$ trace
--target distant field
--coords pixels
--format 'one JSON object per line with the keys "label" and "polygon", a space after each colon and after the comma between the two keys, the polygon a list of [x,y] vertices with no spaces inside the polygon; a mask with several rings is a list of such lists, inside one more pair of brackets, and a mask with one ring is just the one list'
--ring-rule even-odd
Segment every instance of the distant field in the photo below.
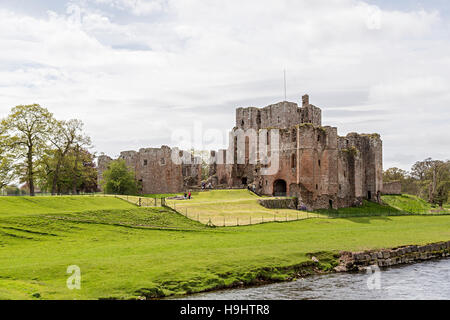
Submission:
{"label": "distant field", "polygon": [[[433,208],[429,203],[422,199],[418,197],[413,195],[404,194],[402,195],[388,195],[382,196],[382,199],[386,204],[399,210],[414,213],[418,213],[425,214],[433,212],[437,213],[439,210],[439,208]],[[448,203],[444,208],[447,213],[450,213],[449,206]]]}
{"label": "distant field", "polygon": [[31,215],[45,213],[59,213],[80,212],[88,210],[96,210],[119,209],[135,208],[135,206],[125,201],[113,197],[93,196],[42,196],[38,197],[20,196],[15,197],[0,197],[0,217],[20,215]]}
{"label": "distant field", "polygon": [[[296,210],[284,209],[268,209],[260,205],[258,202],[259,197],[247,190],[216,190],[194,193],[191,200],[167,200],[167,204],[178,211],[192,219],[197,220],[206,225],[209,221],[216,226],[228,226],[245,225],[273,221],[291,221],[310,216],[313,214]],[[315,216],[321,216],[316,213]]]}

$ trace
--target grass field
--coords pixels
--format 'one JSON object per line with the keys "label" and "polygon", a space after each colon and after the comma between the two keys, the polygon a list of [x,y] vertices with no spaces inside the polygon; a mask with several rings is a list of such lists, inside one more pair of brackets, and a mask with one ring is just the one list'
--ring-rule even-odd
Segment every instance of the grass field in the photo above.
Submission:
{"label": "grass field", "polygon": [[[3,208],[0,214],[0,299],[93,299],[108,298],[127,299],[142,296],[153,297],[176,294],[182,294],[223,287],[238,283],[252,283],[258,278],[281,280],[288,278],[303,265],[309,263],[311,254],[319,257],[325,269],[333,264],[332,254],[344,250],[360,250],[450,240],[450,216],[363,217],[340,219],[313,219],[284,223],[269,223],[251,226],[220,228],[210,228],[167,209],[159,208],[138,208],[119,199],[94,197],[90,200],[80,197],[74,197],[71,210],[57,212],[58,208],[65,209],[65,203],[69,200],[62,197],[55,197],[45,205],[49,208],[47,212],[43,204],[34,204],[39,212],[30,215],[30,206],[23,206],[23,213],[16,204],[14,215]],[[72,264],[81,268],[81,290],[69,290],[66,285],[67,269]],[[88,204],[84,201],[92,201],[89,205],[108,208],[104,210],[74,210]],[[0,208],[10,205],[9,198],[0,198]],[[236,201],[245,201],[234,194]],[[217,194],[218,200],[225,195]]]}
{"label": "grass field", "polygon": [[126,209],[136,207],[125,201],[113,197],[91,196],[43,196],[37,197],[19,196],[17,197],[0,197],[0,218],[7,216],[36,214],[45,213],[61,213],[80,212],[88,210]]}
{"label": "grass field", "polygon": [[[272,221],[290,221],[305,218],[312,215],[311,213],[302,212],[297,210],[285,209],[268,209],[260,205],[258,202],[259,197],[247,190],[214,190],[210,191],[193,193],[191,200],[167,200],[168,205],[189,218],[200,222],[206,224],[210,221],[214,226],[227,226],[246,225]],[[315,214],[317,217],[321,214]]]}
{"label": "grass field", "polygon": [[[382,196],[382,200],[387,204],[397,209],[408,212],[419,213],[425,214],[433,212],[440,212],[439,208],[433,208],[429,203],[422,199],[416,196],[404,194],[405,195],[388,195]],[[448,203],[444,208],[444,212],[450,213]]]}

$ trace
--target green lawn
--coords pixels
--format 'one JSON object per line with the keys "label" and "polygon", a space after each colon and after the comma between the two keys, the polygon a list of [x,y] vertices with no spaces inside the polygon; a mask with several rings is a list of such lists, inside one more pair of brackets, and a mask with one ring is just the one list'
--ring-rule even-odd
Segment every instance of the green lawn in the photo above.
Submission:
{"label": "green lawn", "polygon": [[[423,214],[432,213],[439,213],[439,208],[433,208],[429,203],[422,199],[418,197],[413,195],[404,194],[402,195],[386,195],[382,196],[382,199],[386,204],[399,210],[414,213],[419,213]],[[448,205],[445,205],[443,213],[450,213]]]}
{"label": "green lawn", "polygon": [[108,196],[107,197],[99,196],[42,196],[38,197],[20,196],[15,197],[0,197],[0,217],[20,215],[24,215],[46,213],[80,212],[88,210],[124,209],[136,207],[125,201]]}
{"label": "green lawn", "polygon": [[[181,294],[228,286],[236,282],[252,283],[256,278],[275,279],[288,279],[301,264],[310,263],[310,253],[318,256],[326,268],[332,261],[330,257],[341,250],[361,250],[450,240],[450,216],[406,216],[392,217],[380,216],[339,219],[313,219],[284,223],[269,223],[251,226],[220,228],[209,228],[174,212],[169,209],[157,208],[137,208],[119,199],[94,197],[90,201],[93,206],[117,206],[113,209],[101,210],[79,210],[85,198],[74,197],[73,202],[79,201],[80,207],[73,205],[70,212],[64,211],[57,212],[58,208],[65,209],[66,197],[56,197],[46,213],[43,205],[35,204],[36,212],[29,215],[31,206],[16,207],[14,215],[2,209],[0,216],[0,299],[82,299],[151,297],[175,294]],[[70,264],[81,267],[81,290],[70,290],[66,288],[67,268]],[[11,198],[0,198],[0,208],[5,208]],[[215,194],[211,197],[222,198],[223,194]],[[237,196],[236,201],[246,201]]]}
{"label": "green lawn", "polygon": [[[206,225],[209,221],[216,226],[227,226],[246,225],[272,221],[290,221],[305,218],[313,214],[289,209],[268,209],[260,205],[258,202],[259,197],[247,190],[216,190],[194,193],[192,195],[192,199],[188,200],[167,200],[167,204],[172,208],[192,219],[200,221]],[[320,214],[314,214],[316,216],[320,216]]]}

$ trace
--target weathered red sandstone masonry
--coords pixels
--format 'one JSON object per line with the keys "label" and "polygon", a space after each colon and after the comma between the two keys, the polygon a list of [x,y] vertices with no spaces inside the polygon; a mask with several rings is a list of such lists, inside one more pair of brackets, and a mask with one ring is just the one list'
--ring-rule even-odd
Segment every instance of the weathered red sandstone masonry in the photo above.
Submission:
{"label": "weathered red sandstone masonry", "polygon": [[[382,170],[382,141],[378,134],[366,134],[350,133],[344,137],[338,136],[336,127],[322,126],[322,110],[310,103],[308,95],[303,95],[301,108],[295,103],[285,101],[262,108],[251,107],[236,109],[236,124],[230,133],[231,138],[236,138],[237,132],[248,131],[267,132],[267,143],[268,149],[273,143],[270,139],[272,130],[279,132],[279,164],[277,172],[263,176],[263,169],[268,166],[262,160],[259,136],[252,146],[247,136],[245,142],[245,150],[237,150],[236,143],[230,140],[230,145],[227,150],[211,151],[211,157],[208,182],[217,188],[243,188],[249,186],[257,193],[263,195],[290,196],[298,198],[299,203],[310,209],[338,208],[361,205],[364,198],[380,202],[380,196],[383,191]],[[190,164],[173,164],[170,154],[172,150],[166,146],[159,148],[151,148],[122,152],[120,158],[125,160],[127,164],[135,170],[136,178],[142,185],[142,193],[161,193],[182,192],[193,186],[199,186],[201,182],[201,165],[194,161]],[[112,159],[107,156],[99,156],[99,180]],[[234,159],[245,153],[245,163],[217,161],[221,159]],[[393,187],[389,186],[392,193]]]}
{"label": "weathered red sandstone masonry", "polygon": [[[252,149],[246,139],[245,163],[221,164],[213,161],[220,157],[224,158],[231,153],[236,159],[238,151],[235,147],[236,143],[230,145],[229,149],[211,153],[213,164],[210,171],[211,181],[216,185],[225,185],[232,187],[251,185],[257,193],[264,195],[288,196],[297,197],[302,205],[306,205],[308,209],[340,208],[362,204],[363,198],[379,202],[383,187],[382,176],[382,142],[378,134],[363,134],[351,133],[344,137],[338,136],[336,127],[322,126],[321,109],[309,103],[309,96],[302,96],[302,106],[287,101],[261,108],[237,108],[236,113],[236,124],[231,133],[231,138],[243,130],[276,130],[280,132],[279,151],[279,171],[271,175],[262,175],[261,170],[264,166],[258,157],[259,151],[257,147]],[[250,151],[256,153],[257,162],[251,164],[248,160]],[[259,137],[255,144],[259,146]],[[271,139],[267,139],[269,146]]]}
{"label": "weathered red sandstone masonry", "polygon": [[[141,194],[175,193],[182,192],[190,187],[200,185],[201,181],[201,160],[188,152],[179,151],[185,155],[191,157],[190,164],[175,164],[172,160],[172,149],[166,145],[159,148],[144,148],[139,150],[139,152],[133,151],[127,151],[121,152],[119,159],[123,159],[129,167],[134,170],[136,179],[141,187]],[[98,158],[99,183],[101,181],[103,173],[113,159],[107,156],[103,155]]]}

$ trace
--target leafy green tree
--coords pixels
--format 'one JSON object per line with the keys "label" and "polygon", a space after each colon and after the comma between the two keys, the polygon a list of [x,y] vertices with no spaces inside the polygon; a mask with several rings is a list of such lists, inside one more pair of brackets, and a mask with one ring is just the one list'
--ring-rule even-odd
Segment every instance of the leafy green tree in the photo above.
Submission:
{"label": "leafy green tree", "polygon": [[13,159],[11,154],[7,150],[7,137],[3,135],[0,130],[0,190],[6,186],[12,181],[14,177],[13,170]]}
{"label": "leafy green tree", "polygon": [[7,143],[7,147],[13,150],[15,158],[18,162],[18,172],[25,175],[24,179],[27,183],[31,197],[35,195],[35,186],[34,181],[35,177],[34,162],[46,147],[47,138],[49,134],[50,124],[54,116],[46,109],[37,104],[32,105],[20,105],[13,108],[7,118],[1,121],[1,131],[8,136]]}
{"label": "leafy green tree", "polygon": [[72,120],[64,121],[53,120],[51,124],[51,134],[49,138],[51,145],[54,149],[53,153],[55,158],[52,179],[51,193],[55,195],[58,191],[58,185],[62,166],[64,163],[69,152],[73,151],[75,147],[79,147],[81,145],[90,145],[90,138],[84,135],[83,134],[83,125],[82,121],[73,118]]}
{"label": "leafy green tree", "polygon": [[407,171],[400,169],[396,167],[392,167],[394,168],[390,168],[383,172],[383,181],[385,182],[398,181],[402,181],[406,179],[408,175]]}
{"label": "leafy green tree", "polygon": [[133,170],[127,166],[124,160],[120,159],[111,162],[108,167],[108,169],[103,172],[103,179],[102,183],[106,193],[117,194],[136,194],[138,190],[138,187]]}
{"label": "leafy green tree", "polygon": [[432,158],[428,158],[424,160],[416,162],[413,166],[411,170],[411,177],[415,180],[417,187],[417,191],[416,195],[428,200],[428,202],[432,203],[436,203],[435,196],[439,195],[438,188],[444,182],[450,180],[450,161],[433,160]]}
{"label": "leafy green tree", "polygon": [[12,182],[14,178],[12,162],[11,158],[7,157],[0,157],[0,190],[4,188],[6,186],[11,182]]}
{"label": "leafy green tree", "polygon": [[[74,148],[69,150],[62,160],[59,160],[56,149],[47,150],[38,162],[36,170],[37,174],[36,179],[41,190],[52,190],[54,180],[56,182],[56,194],[77,194],[80,192],[96,192],[98,188],[97,183],[97,168],[94,160],[96,156],[85,149],[76,150]],[[55,178],[55,168],[58,161],[60,166],[57,180]]]}
{"label": "leafy green tree", "polygon": [[448,202],[448,196],[450,188],[450,181],[445,181],[440,183],[433,194],[432,199],[432,203],[438,205],[442,208],[444,203]]}

